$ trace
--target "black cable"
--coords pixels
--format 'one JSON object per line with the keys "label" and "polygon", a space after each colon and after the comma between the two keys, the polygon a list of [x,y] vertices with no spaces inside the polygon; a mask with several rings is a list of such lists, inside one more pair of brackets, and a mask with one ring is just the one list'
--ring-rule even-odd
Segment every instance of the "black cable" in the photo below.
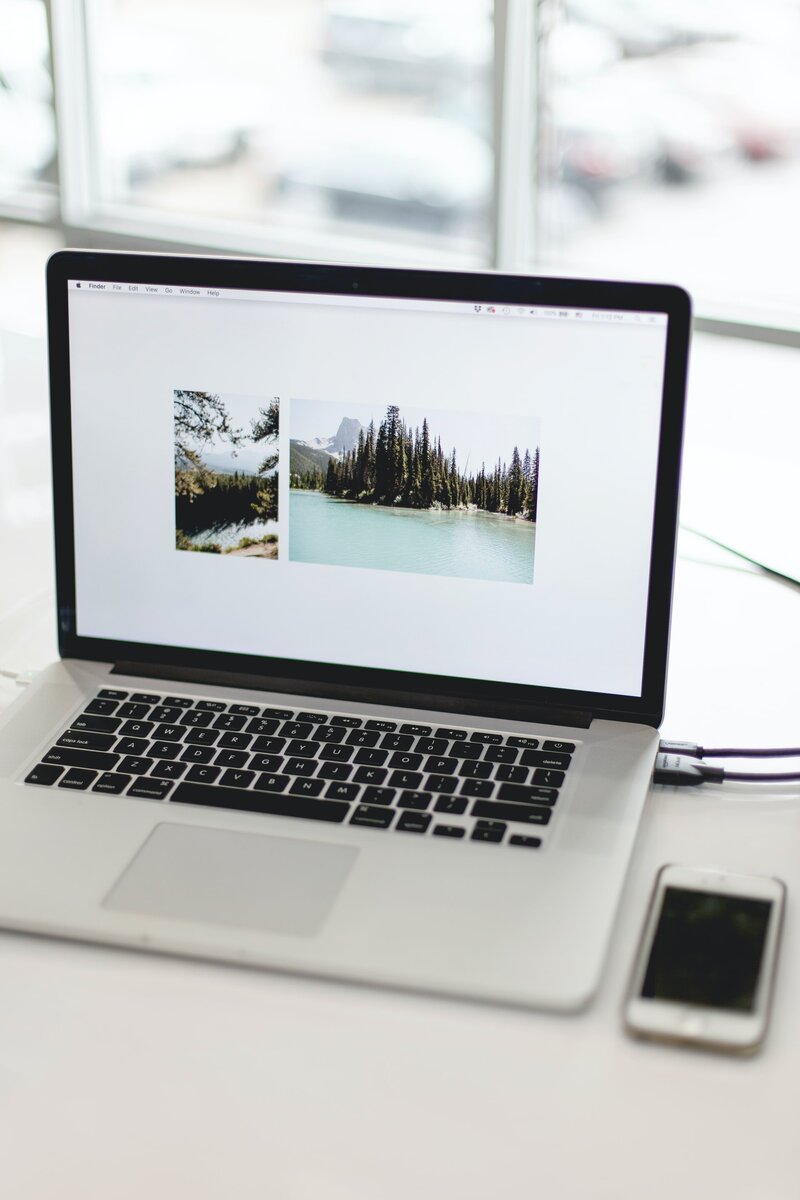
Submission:
{"label": "black cable", "polygon": [[707,757],[711,758],[726,757],[757,758],[764,757],[800,757],[800,747],[778,748],[706,748],[693,743],[662,740],[659,746],[660,751],[667,753],[702,759]]}
{"label": "black cable", "polygon": [[656,758],[654,773],[654,783],[672,786],[698,786],[706,782],[722,783],[728,780],[751,782],[800,782],[800,771],[764,774],[744,772],[732,772],[700,762],[688,756],[666,753],[659,753]]}

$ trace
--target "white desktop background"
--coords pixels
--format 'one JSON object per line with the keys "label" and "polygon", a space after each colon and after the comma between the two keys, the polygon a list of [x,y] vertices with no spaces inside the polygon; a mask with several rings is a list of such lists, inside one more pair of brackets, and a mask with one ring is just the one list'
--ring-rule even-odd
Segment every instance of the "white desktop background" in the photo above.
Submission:
{"label": "white desktop background", "polygon": [[[84,636],[639,696],[641,682],[666,325],[548,320],[389,308],[149,295],[83,290],[69,292],[77,608],[77,633]],[[292,396],[336,402],[342,410],[366,402],[458,410],[529,414],[542,451],[533,584],[502,583],[291,562],[289,556],[289,446]],[[275,561],[175,551],[172,391],[177,388],[281,398],[279,558]]]}

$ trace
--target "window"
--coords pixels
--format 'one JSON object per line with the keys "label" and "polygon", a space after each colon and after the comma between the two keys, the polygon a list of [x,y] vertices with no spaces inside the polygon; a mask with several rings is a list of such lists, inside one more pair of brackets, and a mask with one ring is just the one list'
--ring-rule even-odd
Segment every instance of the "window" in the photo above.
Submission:
{"label": "window", "polygon": [[[795,65],[800,49],[800,6],[792,0],[537,0],[0,0],[0,212],[59,224],[80,244],[173,246],[384,263],[412,263],[674,279],[690,287],[701,313],[752,332],[765,323],[775,330],[800,329],[793,212],[800,206],[800,92]],[[58,156],[48,50],[48,29],[54,64]]]}

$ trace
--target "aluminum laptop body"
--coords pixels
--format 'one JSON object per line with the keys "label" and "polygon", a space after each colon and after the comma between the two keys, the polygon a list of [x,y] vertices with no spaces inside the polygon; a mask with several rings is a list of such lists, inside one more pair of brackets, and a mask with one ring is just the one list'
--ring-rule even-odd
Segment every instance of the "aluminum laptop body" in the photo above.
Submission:
{"label": "aluminum laptop body", "polygon": [[596,990],[652,770],[664,697],[689,325],[689,297],[668,286],[191,257],[64,251],[48,267],[59,662],[39,674],[0,724],[0,923],[4,928],[533,1007],[579,1009]]}

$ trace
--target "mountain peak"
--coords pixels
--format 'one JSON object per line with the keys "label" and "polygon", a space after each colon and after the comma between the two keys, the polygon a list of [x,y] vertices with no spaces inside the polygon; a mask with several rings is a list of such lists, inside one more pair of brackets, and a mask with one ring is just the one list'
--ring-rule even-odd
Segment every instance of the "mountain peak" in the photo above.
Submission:
{"label": "mountain peak", "polygon": [[364,428],[358,419],[344,417],[341,421],[337,431],[330,445],[330,452],[336,454],[343,454],[357,448],[359,435]]}

